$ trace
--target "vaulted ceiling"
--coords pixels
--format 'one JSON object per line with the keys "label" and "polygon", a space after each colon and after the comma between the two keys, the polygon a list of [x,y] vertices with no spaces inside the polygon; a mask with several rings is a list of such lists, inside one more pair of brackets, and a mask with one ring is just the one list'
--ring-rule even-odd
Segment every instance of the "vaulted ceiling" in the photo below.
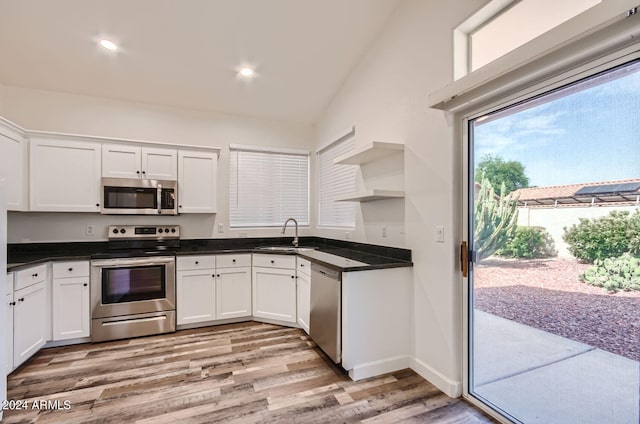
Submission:
{"label": "vaulted ceiling", "polygon": [[[0,84],[127,100],[162,105],[304,123],[314,122],[388,20],[399,0],[24,0],[0,0]],[[119,45],[118,53],[108,53],[96,44],[101,37],[111,39]],[[255,66],[256,77],[247,81],[237,76],[238,66]]]}

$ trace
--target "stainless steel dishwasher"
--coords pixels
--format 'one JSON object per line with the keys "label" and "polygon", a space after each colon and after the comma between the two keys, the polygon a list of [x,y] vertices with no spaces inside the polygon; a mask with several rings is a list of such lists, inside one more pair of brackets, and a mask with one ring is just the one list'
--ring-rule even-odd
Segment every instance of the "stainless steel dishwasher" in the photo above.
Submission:
{"label": "stainless steel dishwasher", "polygon": [[311,299],[309,328],[311,337],[322,350],[336,363],[341,363],[341,272],[315,264],[311,264],[311,286],[310,295]]}

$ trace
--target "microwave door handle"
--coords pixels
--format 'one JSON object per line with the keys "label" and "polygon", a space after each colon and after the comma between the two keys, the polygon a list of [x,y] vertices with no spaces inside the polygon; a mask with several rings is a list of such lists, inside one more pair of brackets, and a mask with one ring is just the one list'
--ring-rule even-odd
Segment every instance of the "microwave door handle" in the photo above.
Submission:
{"label": "microwave door handle", "polygon": [[162,184],[157,184],[157,202],[158,214],[161,214],[162,212],[161,207],[162,209]]}

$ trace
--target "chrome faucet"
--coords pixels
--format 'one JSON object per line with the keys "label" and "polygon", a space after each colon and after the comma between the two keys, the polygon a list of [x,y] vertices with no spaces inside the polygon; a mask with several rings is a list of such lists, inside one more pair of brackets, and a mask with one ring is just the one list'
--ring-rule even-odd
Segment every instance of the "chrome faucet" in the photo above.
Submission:
{"label": "chrome faucet", "polygon": [[289,221],[293,221],[295,225],[295,235],[292,243],[294,247],[298,247],[298,225],[297,221],[293,218],[288,218],[285,222],[283,226],[281,234],[284,235],[285,233],[286,228]]}

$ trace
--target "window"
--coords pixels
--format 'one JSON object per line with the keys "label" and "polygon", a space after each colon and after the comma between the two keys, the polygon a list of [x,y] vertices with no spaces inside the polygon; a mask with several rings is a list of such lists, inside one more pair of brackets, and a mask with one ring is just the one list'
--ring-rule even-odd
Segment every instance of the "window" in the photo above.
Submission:
{"label": "window", "polygon": [[563,1],[549,0],[493,0],[466,21],[455,30],[457,60],[455,74],[455,80],[475,70],[504,55],[598,4],[603,0],[567,0]]}
{"label": "window", "polygon": [[309,152],[296,150],[277,149],[231,145],[230,150],[230,188],[229,193],[230,227],[261,227],[280,226],[289,218],[295,218],[300,225],[309,225]]}
{"label": "window", "polygon": [[355,205],[350,202],[342,202],[334,200],[343,195],[350,194],[356,191],[356,165],[337,165],[333,162],[335,158],[353,150],[355,143],[355,139],[351,137],[334,143],[318,152],[319,172],[319,203],[318,226],[327,227],[336,227],[355,228]]}

